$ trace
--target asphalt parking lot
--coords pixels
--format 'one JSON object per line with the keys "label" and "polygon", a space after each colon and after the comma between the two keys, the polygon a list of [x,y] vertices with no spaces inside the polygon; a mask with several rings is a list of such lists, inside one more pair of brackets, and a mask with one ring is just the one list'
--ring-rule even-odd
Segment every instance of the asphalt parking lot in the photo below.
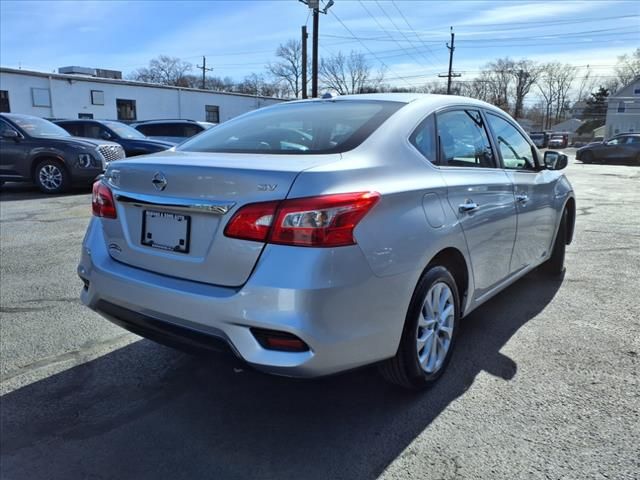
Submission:
{"label": "asphalt parking lot", "polygon": [[81,306],[78,297],[81,285],[75,273],[81,242],[90,213],[90,194],[82,192],[46,198],[29,187],[6,185],[0,196],[0,337],[1,477],[8,479],[150,479],[249,478],[336,479],[409,478],[432,479],[632,479],[640,477],[640,388],[638,376],[640,342],[640,167],[617,165],[585,165],[572,161],[566,172],[577,194],[578,212],[575,239],[567,252],[565,277],[552,281],[534,271],[465,319],[456,353],[444,378],[430,391],[417,396],[386,385],[371,368],[313,381],[296,381],[257,374],[228,357],[196,358],[130,335]]}

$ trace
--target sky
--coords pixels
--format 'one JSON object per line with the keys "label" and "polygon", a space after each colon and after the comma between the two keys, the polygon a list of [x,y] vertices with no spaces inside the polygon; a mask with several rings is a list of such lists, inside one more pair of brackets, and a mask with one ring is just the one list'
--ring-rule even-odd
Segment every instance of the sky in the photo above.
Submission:
{"label": "sky", "polygon": [[[361,51],[375,70],[383,68],[388,83],[400,86],[420,86],[447,71],[450,26],[455,33],[454,70],[462,74],[461,79],[472,79],[484,64],[500,57],[569,63],[580,68],[578,75],[585,75],[588,64],[592,72],[605,76],[612,74],[617,57],[640,47],[640,1],[502,1],[336,0],[327,14],[320,17],[320,56]],[[0,0],[0,66],[50,72],[62,66],[72,65],[120,70],[126,74],[147,64],[151,58],[165,53],[199,65],[204,54],[215,76],[229,76],[237,80],[252,72],[263,73],[265,64],[275,60],[275,50],[280,43],[300,38],[300,26],[307,24],[311,33],[312,22],[307,6],[297,0],[217,1],[24,1]]]}

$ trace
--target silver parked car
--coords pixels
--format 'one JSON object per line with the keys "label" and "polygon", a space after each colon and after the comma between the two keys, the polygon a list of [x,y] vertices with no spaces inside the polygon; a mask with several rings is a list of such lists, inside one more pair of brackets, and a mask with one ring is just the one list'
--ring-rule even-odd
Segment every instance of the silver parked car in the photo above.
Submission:
{"label": "silver parked car", "polygon": [[429,386],[443,373],[454,348],[460,319],[540,264],[554,275],[563,271],[565,245],[572,240],[576,206],[571,185],[560,171],[568,164],[566,155],[547,151],[543,158],[515,121],[500,110],[485,103],[461,97],[411,94],[375,94],[286,103],[248,113],[205,132],[170,151],[112,164],[93,190],[93,217],[86,233],[78,272],[84,283],[82,302],[121,326],[156,340],[201,348],[229,347],[240,358],[263,371],[295,377],[320,376],[379,362],[384,377],[398,384],[415,389]]}

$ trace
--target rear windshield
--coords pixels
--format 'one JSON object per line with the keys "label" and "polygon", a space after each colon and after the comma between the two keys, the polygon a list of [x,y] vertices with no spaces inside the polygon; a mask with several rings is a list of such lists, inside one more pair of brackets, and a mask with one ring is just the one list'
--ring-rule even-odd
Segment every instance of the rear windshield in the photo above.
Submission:
{"label": "rear windshield", "polygon": [[404,104],[399,102],[355,100],[330,100],[324,101],[283,104],[255,111],[219,125],[180,145],[176,150],[203,152],[224,152],[278,154],[313,154],[338,153],[350,150],[362,143],[367,137]]}

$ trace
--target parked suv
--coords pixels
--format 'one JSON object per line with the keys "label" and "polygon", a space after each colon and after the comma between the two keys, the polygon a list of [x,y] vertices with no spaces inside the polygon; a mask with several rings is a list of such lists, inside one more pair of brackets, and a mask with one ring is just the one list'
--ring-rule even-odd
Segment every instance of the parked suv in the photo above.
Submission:
{"label": "parked suv", "polygon": [[258,369],[282,375],[304,377],[326,375],[377,362],[388,380],[413,389],[429,387],[445,370],[454,348],[461,318],[538,266],[554,276],[563,274],[565,250],[574,232],[575,202],[572,186],[562,172],[568,156],[549,150],[542,155],[511,116],[484,102],[456,96],[407,94],[373,94],[284,103],[244,114],[180,144],[174,151],[113,164],[94,185],[93,216],[84,240],[78,272],[84,284],[81,294],[83,303],[124,328],[160,341],[214,349],[221,344]]}
{"label": "parked suv", "polygon": [[175,143],[179,143],[207,129],[196,121],[182,119],[180,120],[151,120],[133,123],[129,125],[139,131],[147,137]]}
{"label": "parked suv", "polygon": [[68,132],[51,122],[39,117],[15,114],[0,114],[0,183],[7,181],[33,181],[44,193],[57,193],[65,191],[73,184],[89,184],[100,174],[111,161],[123,159],[125,155],[123,148],[116,143],[108,141],[73,137]]}
{"label": "parked suv", "polygon": [[111,140],[119,144],[123,147],[127,157],[159,152],[175,146],[175,142],[169,142],[152,139],[146,137],[142,133],[128,125],[117,121],[103,120],[88,120],[57,120],[53,122],[66,130],[71,134],[75,136],[86,137],[100,139]]}

